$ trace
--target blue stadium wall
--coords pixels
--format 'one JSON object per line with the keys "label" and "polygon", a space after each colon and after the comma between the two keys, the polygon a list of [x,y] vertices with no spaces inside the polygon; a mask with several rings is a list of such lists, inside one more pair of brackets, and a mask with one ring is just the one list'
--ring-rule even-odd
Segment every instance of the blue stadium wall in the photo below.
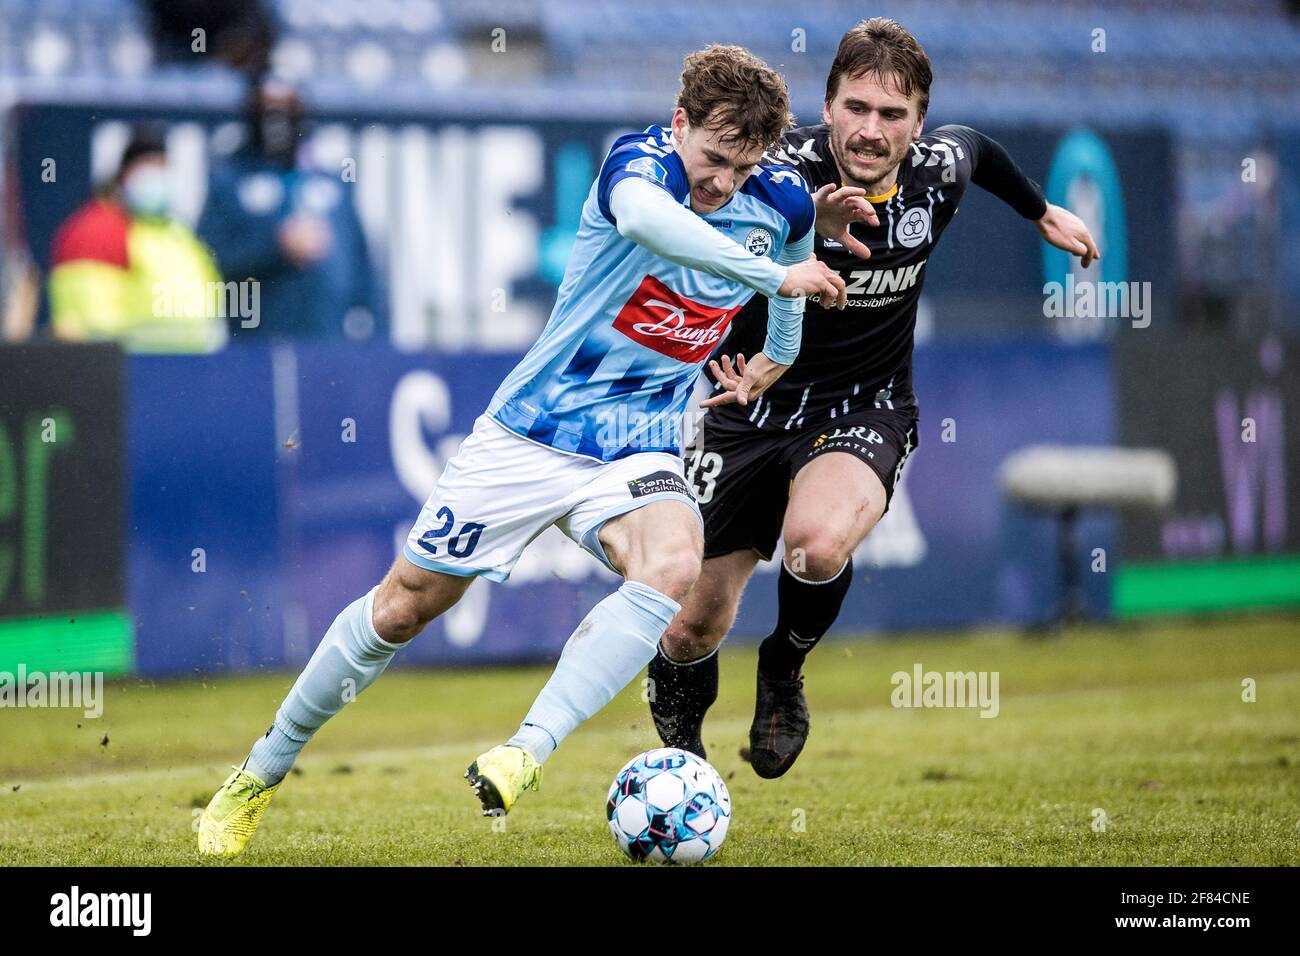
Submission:
{"label": "blue stadium wall", "polygon": [[[70,668],[169,676],[298,666],[338,610],[381,578],[436,478],[515,357],[473,353],[450,356],[404,353],[383,346],[284,346],[235,348],[208,357],[126,357],[110,346],[0,346],[0,670]],[[1005,342],[924,344],[916,352],[916,378],[922,401],[919,446],[907,464],[890,512],[855,555],[856,579],[836,632],[890,634],[921,629],[1035,623],[1051,615],[1057,598],[1056,537],[1050,519],[1005,504],[997,488],[997,468],[1010,452],[1035,443],[1158,445],[1173,453],[1181,476],[1178,498],[1169,513],[1128,519],[1120,536],[1115,520],[1098,514],[1083,521],[1076,560],[1088,567],[1094,548],[1106,550],[1106,570],[1083,574],[1090,611],[1123,615],[1300,606],[1300,523],[1288,519],[1300,491],[1300,398],[1286,369],[1300,352],[1297,339],[1270,335],[1257,342],[1200,337],[1087,347]],[[537,539],[506,585],[478,584],[402,656],[403,664],[464,664],[553,658],[584,611],[615,587],[615,578],[556,532]],[[734,636],[751,640],[768,631],[774,615],[774,567],[762,565],[747,595]],[[1236,424],[1246,414],[1255,420],[1258,442],[1243,443]]]}
{"label": "blue stadium wall", "polygon": [[[234,349],[209,357],[132,357],[128,371],[129,494],[127,592],[135,628],[135,667],[146,675],[173,675],[295,666],[305,659],[337,611],[381,579],[437,476],[515,359],[496,355],[426,356],[375,347],[321,346]],[[923,400],[919,440],[890,513],[857,555],[856,580],[837,630],[848,634],[997,623],[1029,624],[1051,614],[1057,595],[1054,527],[1046,517],[1024,514],[1002,501],[995,476],[1000,462],[1019,447],[1036,442],[1111,443],[1115,437],[1109,355],[1105,348],[993,343],[918,348],[915,377]],[[553,658],[588,608],[615,587],[616,578],[554,531],[535,542],[507,584],[477,583],[453,612],[430,627],[402,658],[403,664],[461,664]],[[764,565],[752,584],[735,631],[738,639],[761,637],[774,619],[774,565]],[[1082,522],[1080,561],[1095,547],[1113,548],[1113,521],[1098,515]],[[1106,613],[1108,584],[1100,573],[1085,577],[1091,608]]]}

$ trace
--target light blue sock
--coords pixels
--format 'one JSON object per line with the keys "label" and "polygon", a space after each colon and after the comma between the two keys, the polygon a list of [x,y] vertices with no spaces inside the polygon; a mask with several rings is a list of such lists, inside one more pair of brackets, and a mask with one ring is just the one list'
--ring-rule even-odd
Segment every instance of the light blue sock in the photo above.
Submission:
{"label": "light blue sock", "polygon": [[373,626],[373,603],[377,587],[344,609],[333,622],[278,710],[273,724],[264,737],[255,742],[244,767],[270,785],[280,782],[289,771],[298,754],[316,731],[379,676],[402,645],[392,644],[380,638]]}
{"label": "light blue sock", "polygon": [[516,735],[506,743],[528,750],[543,763],[570,732],[608,703],[652,659],[657,650],[659,639],[681,607],[676,601],[643,583],[628,581],[592,609],[567,641],[553,674],[537,698]]}

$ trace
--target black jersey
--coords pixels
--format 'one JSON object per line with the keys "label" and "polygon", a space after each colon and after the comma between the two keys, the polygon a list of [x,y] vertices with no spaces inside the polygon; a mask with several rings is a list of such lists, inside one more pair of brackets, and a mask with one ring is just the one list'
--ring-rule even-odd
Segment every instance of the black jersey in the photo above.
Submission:
{"label": "black jersey", "polygon": [[[815,256],[840,274],[847,287],[848,303],[844,311],[823,308],[815,295],[808,298],[803,322],[801,351],[793,366],[755,402],[737,411],[763,430],[801,428],[871,407],[918,413],[912,386],[912,352],[917,308],[930,255],[955,212],[968,184],[973,181],[1005,199],[1024,215],[1039,218],[1046,209],[1040,189],[1023,175],[996,142],[967,127],[950,124],[920,137],[899,165],[896,186],[873,202],[881,224],[875,228],[862,221],[851,225],[852,234],[871,249],[870,259],[860,260],[834,241],[815,236]],[[811,191],[842,180],[830,150],[828,126],[822,124],[790,130],[764,160],[793,167],[804,176]],[[767,322],[767,298],[756,294],[737,316],[720,353],[752,355],[763,348]]]}

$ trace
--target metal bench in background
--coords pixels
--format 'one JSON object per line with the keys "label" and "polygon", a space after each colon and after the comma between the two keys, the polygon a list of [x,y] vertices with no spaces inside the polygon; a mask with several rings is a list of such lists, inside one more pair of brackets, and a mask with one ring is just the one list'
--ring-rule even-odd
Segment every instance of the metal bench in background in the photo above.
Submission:
{"label": "metal bench in background", "polygon": [[1007,500],[1026,508],[1055,515],[1058,525],[1058,556],[1062,595],[1049,627],[1058,628],[1084,620],[1087,614],[1078,562],[1078,518],[1083,509],[1110,509],[1123,511],[1164,510],[1173,502],[1177,484],[1177,468],[1171,455],[1165,450],[1083,446],[1037,445],[1018,450],[1004,461],[999,472],[1000,485]]}

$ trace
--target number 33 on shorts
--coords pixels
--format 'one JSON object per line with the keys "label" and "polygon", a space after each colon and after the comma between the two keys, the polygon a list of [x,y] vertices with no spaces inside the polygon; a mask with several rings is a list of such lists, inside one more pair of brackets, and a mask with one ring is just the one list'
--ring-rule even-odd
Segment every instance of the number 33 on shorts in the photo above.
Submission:
{"label": "number 33 on shorts", "polygon": [[694,489],[699,503],[704,504],[711,501],[714,493],[717,478],[723,468],[723,458],[718,452],[706,452],[701,448],[697,447],[691,450],[688,458],[687,479]]}

